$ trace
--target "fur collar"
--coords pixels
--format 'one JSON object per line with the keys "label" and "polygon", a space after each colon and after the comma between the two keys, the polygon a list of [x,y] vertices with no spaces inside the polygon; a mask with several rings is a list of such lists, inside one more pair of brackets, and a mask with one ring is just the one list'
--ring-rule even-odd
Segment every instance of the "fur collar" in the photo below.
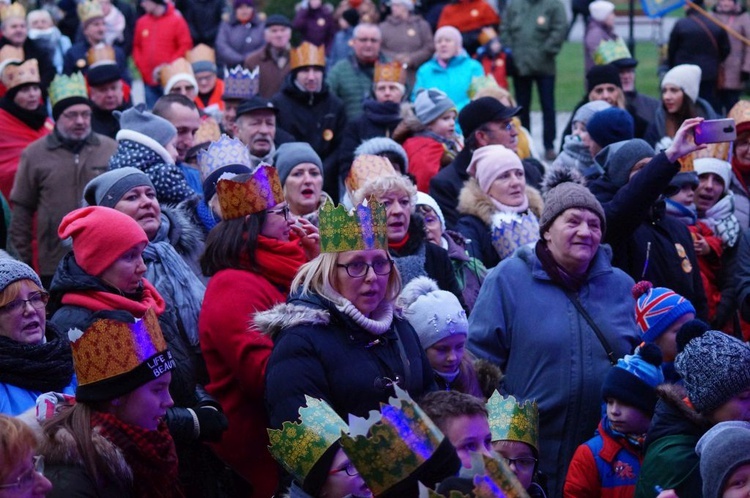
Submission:
{"label": "fur collar", "polygon": [[170,229],[168,235],[170,244],[176,249],[179,254],[193,258],[197,258],[203,251],[204,245],[204,239],[202,230],[192,221],[188,205],[183,202],[176,206],[162,205],[162,213],[170,220]]}
{"label": "fur collar", "polygon": [[290,303],[281,303],[266,311],[256,313],[253,318],[254,326],[261,332],[268,335],[274,340],[283,330],[300,325],[320,325],[324,326],[329,324],[331,319],[329,311],[319,307],[315,307],[297,302]]}
{"label": "fur collar", "polygon": [[666,383],[656,387],[657,396],[665,403],[681,414],[686,420],[693,424],[706,430],[713,425],[707,418],[696,411],[692,407],[685,403],[684,399],[687,394],[683,386]]}
{"label": "fur collar", "polygon": [[[462,214],[471,215],[480,219],[486,226],[492,226],[492,217],[498,210],[489,195],[483,192],[475,178],[469,178],[464,184],[459,196],[458,211]],[[526,194],[529,200],[529,209],[539,220],[543,207],[543,201],[540,193],[535,189],[526,185]]]}

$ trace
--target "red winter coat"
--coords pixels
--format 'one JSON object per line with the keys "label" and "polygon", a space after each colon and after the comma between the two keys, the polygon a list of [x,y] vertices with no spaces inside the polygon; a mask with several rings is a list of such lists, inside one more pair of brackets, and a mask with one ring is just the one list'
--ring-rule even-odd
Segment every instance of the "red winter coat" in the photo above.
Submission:
{"label": "red winter coat", "polygon": [[167,3],[165,13],[161,16],[157,17],[150,14],[145,14],[136,21],[133,48],[133,57],[136,65],[145,83],[150,86],[159,85],[158,81],[153,79],[153,72],[160,65],[170,63],[186,54],[193,46],[188,25],[182,16],[171,3]]}
{"label": "red winter coat", "polygon": [[4,109],[0,109],[0,135],[3,139],[0,143],[0,190],[5,198],[9,200],[11,191],[18,167],[22,151],[30,144],[36,140],[50,133],[54,127],[53,123],[49,118],[42,127],[37,130],[33,129]]}
{"label": "red winter coat", "polygon": [[446,152],[445,146],[441,143],[431,138],[424,136],[415,136],[408,139],[403,143],[403,147],[407,154],[409,162],[408,171],[415,177],[418,190],[425,193],[429,192],[429,183],[433,176],[435,176],[441,168],[441,163],[443,156]]}
{"label": "red winter coat", "polygon": [[713,320],[715,318],[718,305],[721,299],[721,291],[718,286],[718,272],[721,266],[721,259],[723,251],[722,242],[705,223],[699,221],[694,225],[688,226],[692,236],[696,238],[695,234],[703,236],[711,249],[711,253],[705,256],[697,256],[698,264],[707,300],[709,311],[709,318]]}

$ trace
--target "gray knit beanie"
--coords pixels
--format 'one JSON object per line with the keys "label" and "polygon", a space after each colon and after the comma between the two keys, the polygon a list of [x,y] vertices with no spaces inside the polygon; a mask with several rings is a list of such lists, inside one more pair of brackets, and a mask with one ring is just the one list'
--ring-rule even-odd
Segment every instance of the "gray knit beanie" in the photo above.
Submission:
{"label": "gray knit beanie", "polygon": [[641,160],[645,158],[650,158],[655,156],[655,151],[647,142],[641,139],[632,139],[614,143],[607,146],[595,156],[595,162],[601,166],[604,170],[606,175],[617,188],[620,188],[628,183],[633,166]]}
{"label": "gray knit beanie", "polygon": [[702,414],[709,414],[738,394],[750,387],[750,348],[741,341],[723,332],[710,330],[690,340],[676,357],[675,366],[678,373],[682,376],[688,397],[696,411]]}
{"label": "gray knit beanie", "polygon": [[311,163],[317,166],[323,176],[323,166],[319,156],[307,142],[290,142],[281,145],[277,151],[274,160],[274,164],[278,172],[282,188],[286,180],[293,168],[302,163]]}
{"label": "gray knit beanie", "polygon": [[144,186],[154,187],[150,177],[137,168],[131,167],[124,167],[108,171],[94,178],[85,186],[83,195],[85,203],[92,206],[101,206],[113,208],[128,191],[135,187]]}
{"label": "gray knit beanie", "polygon": [[145,105],[140,104],[123,112],[117,111],[113,111],[113,115],[118,119],[122,130],[131,130],[142,134],[151,138],[159,143],[160,145],[165,146],[176,136],[177,130],[171,122],[146,110]]}
{"label": "gray knit beanie", "polygon": [[384,137],[374,137],[364,141],[355,149],[354,154],[355,157],[363,154],[372,155],[382,155],[385,153],[390,152],[401,157],[406,170],[408,170],[408,157],[406,152],[402,146],[397,142],[390,138]]}
{"label": "gray knit beanie", "polygon": [[12,283],[21,280],[27,279],[32,281],[42,290],[43,286],[39,277],[30,266],[15,259],[9,258],[0,258],[0,292],[4,292],[7,287]]}
{"label": "gray knit beanie", "polygon": [[417,92],[414,104],[414,111],[417,118],[423,125],[427,125],[437,119],[446,112],[452,109],[455,111],[456,107],[452,100],[443,92],[435,88],[421,89]]}
{"label": "gray knit beanie", "polygon": [[574,182],[569,181],[558,184],[547,192],[544,197],[544,207],[539,221],[540,225],[540,234],[543,236],[549,229],[555,219],[568,209],[573,208],[581,208],[590,210],[600,218],[602,235],[606,232],[606,219],[604,211],[601,205],[594,195],[584,186]]}
{"label": "gray knit beanie", "polygon": [[593,115],[612,106],[609,103],[603,100],[597,100],[588,102],[577,109],[573,116],[572,123],[581,122],[586,126]]}
{"label": "gray knit beanie", "polygon": [[721,498],[723,494],[723,489],[734,471],[740,467],[750,463],[750,423],[743,421],[729,421],[718,423],[703,435],[696,446],[696,452],[700,457],[700,471],[703,483],[703,498]]}

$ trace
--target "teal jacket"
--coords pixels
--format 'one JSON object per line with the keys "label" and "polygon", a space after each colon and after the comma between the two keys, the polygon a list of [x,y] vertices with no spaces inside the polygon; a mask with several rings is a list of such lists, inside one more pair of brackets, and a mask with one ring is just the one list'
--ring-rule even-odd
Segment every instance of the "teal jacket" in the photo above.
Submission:
{"label": "teal jacket", "polygon": [[418,90],[423,89],[436,88],[444,92],[453,101],[458,112],[470,101],[468,90],[473,78],[484,76],[484,71],[480,63],[468,56],[463,49],[460,54],[450,59],[446,67],[440,66],[435,56],[420,66],[416,74],[416,80],[412,95],[412,100],[414,99]]}
{"label": "teal jacket", "polygon": [[502,41],[503,45],[511,49],[514,62],[521,76],[539,76],[552,75],[556,74],[555,58],[560,51],[567,35],[567,17],[564,6],[560,0],[525,0],[512,2],[507,8],[503,25]]}

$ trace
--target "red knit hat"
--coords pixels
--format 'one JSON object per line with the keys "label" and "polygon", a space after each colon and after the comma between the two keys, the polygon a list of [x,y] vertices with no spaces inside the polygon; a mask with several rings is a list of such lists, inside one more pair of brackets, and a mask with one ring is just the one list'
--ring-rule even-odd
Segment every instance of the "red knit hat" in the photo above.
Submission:
{"label": "red knit hat", "polygon": [[128,216],[112,208],[97,206],[91,206],[73,211],[64,217],[58,229],[58,235],[62,240],[72,236],[75,260],[82,269],[92,276],[98,276],[102,273],[126,252],[138,244],[148,241],[147,235],[137,222]]}

